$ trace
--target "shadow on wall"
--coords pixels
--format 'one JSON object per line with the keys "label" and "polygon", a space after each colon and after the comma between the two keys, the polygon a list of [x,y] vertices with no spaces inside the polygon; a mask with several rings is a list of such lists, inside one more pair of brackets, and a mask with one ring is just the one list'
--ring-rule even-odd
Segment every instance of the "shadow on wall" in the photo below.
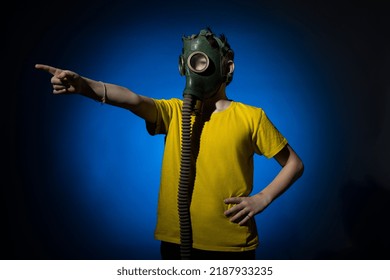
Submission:
{"label": "shadow on wall", "polygon": [[335,251],[321,253],[318,259],[365,260],[371,260],[390,259],[390,230],[389,226],[390,208],[390,189],[380,185],[371,177],[367,177],[364,182],[357,182],[351,181],[344,185],[341,191],[341,201],[343,205],[341,207],[343,217],[342,217],[345,229],[349,242],[345,247]]}

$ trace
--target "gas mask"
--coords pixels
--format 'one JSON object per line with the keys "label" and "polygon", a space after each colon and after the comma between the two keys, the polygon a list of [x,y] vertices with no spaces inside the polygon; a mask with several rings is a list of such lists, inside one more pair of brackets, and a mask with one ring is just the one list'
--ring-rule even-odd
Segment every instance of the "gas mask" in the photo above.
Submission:
{"label": "gas mask", "polygon": [[[234,54],[223,35],[219,38],[214,35],[209,29],[202,29],[198,35],[194,35],[182,38],[183,42],[183,48],[182,53],[179,57],[179,68],[180,74],[186,76],[186,84],[183,93],[183,99],[182,118],[180,172],[177,201],[180,226],[180,251],[182,259],[190,259],[191,255],[192,241],[192,233],[190,209],[191,199],[196,171],[195,163],[197,151],[194,147],[194,143],[199,143],[201,129],[196,133],[193,134],[193,125],[201,123],[202,115],[201,104],[204,99],[208,99],[216,94],[223,83],[229,84],[232,79],[232,71],[230,71],[230,62],[232,62]],[[196,116],[194,124],[192,124],[191,116],[195,113]]]}
{"label": "gas mask", "polygon": [[202,29],[198,35],[194,35],[182,38],[183,44],[182,54],[179,57],[179,71],[181,75],[186,76],[186,83],[183,94],[188,94],[196,97],[197,99],[202,100],[212,97],[219,89],[224,82],[228,83],[232,80],[232,75],[229,70],[229,61],[232,61],[233,57],[233,52],[224,41],[217,37],[208,29]]}

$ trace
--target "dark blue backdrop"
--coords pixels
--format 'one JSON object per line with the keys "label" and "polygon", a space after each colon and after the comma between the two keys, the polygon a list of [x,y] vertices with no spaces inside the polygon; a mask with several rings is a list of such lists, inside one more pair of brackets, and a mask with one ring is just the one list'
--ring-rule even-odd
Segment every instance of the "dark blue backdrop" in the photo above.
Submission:
{"label": "dark blue backdrop", "polygon": [[[51,96],[50,75],[33,69],[36,62],[73,70],[84,76],[125,86],[138,93],[157,98],[181,97],[185,82],[178,72],[178,56],[181,51],[181,36],[192,34],[209,25],[217,35],[224,32],[236,53],[234,79],[227,89],[228,96],[235,100],[262,107],[305,162],[305,174],[297,183],[256,218],[261,242],[256,254],[259,259],[386,258],[389,254],[376,248],[390,248],[384,221],[389,209],[389,179],[387,159],[389,155],[389,44],[387,11],[375,3],[362,8],[343,3],[292,4],[287,1],[275,2],[240,0],[182,2],[160,1],[97,1],[87,3],[71,4],[20,4],[11,8],[6,18],[5,65],[2,118],[5,162],[2,196],[7,227],[4,232],[2,259],[159,259],[159,244],[153,237],[163,145],[163,136],[149,136],[142,120],[127,111],[92,101],[79,95],[67,96]],[[280,169],[275,161],[256,157],[255,192],[265,186]]]}

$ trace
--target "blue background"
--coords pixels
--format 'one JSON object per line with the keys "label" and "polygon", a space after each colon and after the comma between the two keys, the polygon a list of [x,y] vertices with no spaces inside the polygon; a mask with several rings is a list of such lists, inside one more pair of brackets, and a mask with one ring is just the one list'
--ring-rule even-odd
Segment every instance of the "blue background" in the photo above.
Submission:
{"label": "blue background", "polygon": [[[181,51],[181,36],[199,32],[200,28],[209,27],[217,34],[225,33],[235,53],[235,71],[233,81],[226,90],[229,98],[263,108],[272,121],[285,136],[304,162],[305,170],[303,177],[261,214],[256,216],[261,244],[257,251],[257,259],[276,259],[389,258],[389,231],[386,227],[389,210],[389,176],[387,159],[389,155],[389,29],[388,11],[374,1],[368,6],[360,7],[340,1],[293,4],[287,1],[256,1],[242,0],[181,2],[163,1],[97,1],[74,4],[13,3],[6,17],[2,123],[4,160],[2,194],[6,224],[1,252],[3,259],[159,259],[159,242],[153,238],[164,137],[148,135],[143,121],[128,111],[93,101],[79,95],[59,96],[51,94],[50,74],[33,69],[37,62],[75,71],[83,76],[128,87],[137,93],[156,98],[181,97],[185,81],[178,73],[178,56]],[[255,192],[260,190],[278,173],[279,167],[275,160],[255,157]]]}

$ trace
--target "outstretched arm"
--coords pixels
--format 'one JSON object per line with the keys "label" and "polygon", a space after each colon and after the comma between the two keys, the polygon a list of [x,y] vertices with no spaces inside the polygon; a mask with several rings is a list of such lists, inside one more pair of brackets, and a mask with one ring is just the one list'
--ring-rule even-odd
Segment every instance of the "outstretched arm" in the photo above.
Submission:
{"label": "outstretched arm", "polygon": [[229,217],[232,222],[235,222],[241,225],[245,224],[248,220],[265,209],[268,205],[283,193],[303,174],[304,167],[302,161],[292,148],[288,144],[274,157],[282,167],[282,168],[275,178],[260,192],[250,197],[234,197],[225,199],[225,204],[237,204],[225,212],[225,215]]}
{"label": "outstretched arm", "polygon": [[154,102],[151,98],[137,94],[126,88],[118,85],[100,82],[82,76],[70,70],[64,70],[47,65],[40,64],[36,64],[34,68],[45,71],[52,75],[51,81],[53,88],[53,94],[70,94],[77,93],[98,101],[106,103],[115,106],[131,110],[134,113],[149,122],[154,123],[156,120],[156,110]]}

